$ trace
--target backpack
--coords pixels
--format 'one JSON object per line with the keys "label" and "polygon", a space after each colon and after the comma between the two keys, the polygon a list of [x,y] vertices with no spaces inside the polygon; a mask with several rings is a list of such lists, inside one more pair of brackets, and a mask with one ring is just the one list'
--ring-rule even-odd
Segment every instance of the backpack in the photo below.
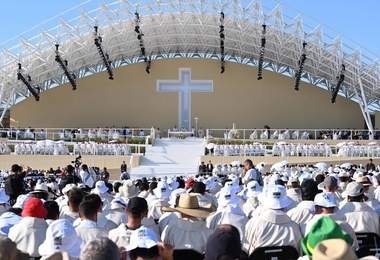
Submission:
{"label": "backpack", "polygon": [[15,198],[24,193],[24,191],[22,183],[13,175],[11,175],[4,181],[5,191],[7,195],[13,198]]}

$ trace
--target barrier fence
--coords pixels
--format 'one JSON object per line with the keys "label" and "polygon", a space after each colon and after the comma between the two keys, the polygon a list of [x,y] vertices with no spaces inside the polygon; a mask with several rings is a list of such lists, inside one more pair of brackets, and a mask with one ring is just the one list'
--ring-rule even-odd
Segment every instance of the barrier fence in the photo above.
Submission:
{"label": "barrier fence", "polygon": [[[264,129],[257,129],[206,129],[206,132],[204,136],[206,139],[221,138],[228,140],[236,139],[251,140],[380,140],[380,130],[371,131],[363,129]],[[197,132],[198,136],[201,134]]]}

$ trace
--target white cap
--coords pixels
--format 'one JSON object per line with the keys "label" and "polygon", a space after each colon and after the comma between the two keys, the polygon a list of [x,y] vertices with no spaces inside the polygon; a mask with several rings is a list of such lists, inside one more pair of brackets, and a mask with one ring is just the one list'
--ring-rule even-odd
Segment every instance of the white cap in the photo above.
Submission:
{"label": "white cap", "polygon": [[314,199],[314,205],[317,206],[325,207],[326,208],[337,207],[337,205],[335,203],[334,197],[332,193],[327,192],[323,192],[318,194],[317,194]]}
{"label": "white cap", "polygon": [[101,194],[105,193],[110,189],[105,185],[107,184],[103,181],[97,181],[95,185],[95,189],[94,187],[93,192],[97,194]]}
{"label": "white cap", "polygon": [[153,247],[157,245],[158,241],[157,237],[154,231],[149,228],[142,226],[141,227],[135,230],[131,233],[129,245],[126,248],[126,250],[129,251],[133,250],[137,248],[144,248],[148,249]]}

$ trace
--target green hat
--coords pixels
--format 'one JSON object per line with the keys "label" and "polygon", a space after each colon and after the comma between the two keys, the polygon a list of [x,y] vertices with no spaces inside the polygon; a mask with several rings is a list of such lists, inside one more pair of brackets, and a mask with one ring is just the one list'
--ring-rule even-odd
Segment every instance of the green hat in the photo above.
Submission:
{"label": "green hat", "polygon": [[305,254],[310,257],[312,256],[315,246],[320,242],[327,239],[332,239],[337,238],[345,240],[350,246],[352,243],[352,239],[349,234],[343,231],[340,227],[335,221],[328,217],[322,217],[317,221],[315,222],[311,228],[309,233],[302,239],[302,248]]}

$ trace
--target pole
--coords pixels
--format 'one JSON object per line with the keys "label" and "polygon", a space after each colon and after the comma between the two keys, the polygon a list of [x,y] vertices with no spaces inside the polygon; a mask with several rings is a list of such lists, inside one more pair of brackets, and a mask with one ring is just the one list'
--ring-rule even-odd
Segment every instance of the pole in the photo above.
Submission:
{"label": "pole", "polygon": [[195,137],[197,137],[197,131],[198,133],[197,128],[197,123],[199,118],[197,117],[193,118],[195,119],[196,126],[195,131]]}

